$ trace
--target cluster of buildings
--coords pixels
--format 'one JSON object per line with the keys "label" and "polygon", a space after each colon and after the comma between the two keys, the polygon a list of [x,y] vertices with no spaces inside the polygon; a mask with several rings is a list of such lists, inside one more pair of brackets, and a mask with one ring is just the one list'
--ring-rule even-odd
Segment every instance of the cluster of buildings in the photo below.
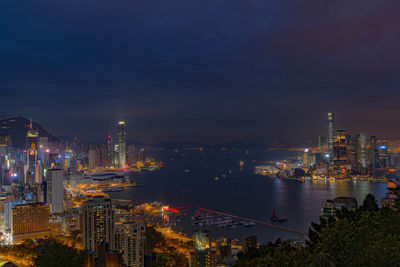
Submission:
{"label": "cluster of buildings", "polygon": [[101,197],[96,197],[83,203],[82,208],[82,227],[83,249],[86,253],[85,266],[133,266],[137,267],[141,266],[145,266],[146,227],[144,224],[130,221],[120,221],[115,214],[115,207],[109,198]]}
{"label": "cluster of buildings", "polygon": [[322,142],[320,137],[318,146],[302,149],[294,159],[276,163],[275,166],[268,166],[267,170],[265,166],[260,166],[261,170],[258,170],[259,173],[271,173],[293,177],[303,177],[308,176],[314,178],[352,178],[356,177],[363,178],[387,178],[394,175],[396,171],[395,169],[400,167],[400,143],[396,140],[389,140],[375,136],[369,136],[365,133],[359,133],[353,136],[349,134],[346,130],[336,129],[335,122],[335,117],[333,113],[328,113],[326,142]]}
{"label": "cluster of buildings", "polygon": [[124,121],[119,121],[118,126],[118,139],[115,143],[110,133],[108,136],[105,143],[97,144],[93,145],[89,145],[88,156],[88,168],[91,170],[102,169],[106,168],[111,169],[116,169],[114,168],[125,170],[129,168],[127,167],[136,164],[139,166],[145,167],[147,163],[146,162],[147,157],[145,148],[139,148],[134,145],[127,146],[126,141],[126,126]]}
{"label": "cluster of buildings", "polygon": [[384,138],[378,138],[375,136],[368,136],[364,133],[360,133],[352,136],[345,131],[347,130],[335,130],[335,122],[333,113],[328,113],[328,126],[327,149],[326,157],[329,165],[329,172],[334,174],[337,176],[345,177],[351,175],[368,175],[376,177],[381,177],[387,175],[391,167],[397,166],[399,162],[399,155],[396,153],[389,153],[389,142]]}
{"label": "cluster of buildings", "polygon": [[75,231],[82,232],[82,241],[79,245],[87,253],[86,266],[144,266],[144,246],[146,229],[144,225],[122,220],[114,216],[115,208],[108,197],[78,196],[71,196],[66,188],[68,178],[88,172],[98,167],[122,170],[126,169],[129,163],[139,159],[146,163],[145,150],[131,146],[126,149],[126,125],[122,120],[118,124],[118,142],[114,143],[110,134],[107,139],[107,143],[99,145],[88,145],[80,141],[75,137],[70,141],[63,141],[53,138],[39,126],[20,117],[16,117],[0,122],[0,128],[8,130],[17,124],[26,123],[23,129],[25,141],[24,145],[15,141],[21,133],[0,135],[0,225],[1,239],[10,244],[21,244],[25,239],[62,238],[70,235]]}

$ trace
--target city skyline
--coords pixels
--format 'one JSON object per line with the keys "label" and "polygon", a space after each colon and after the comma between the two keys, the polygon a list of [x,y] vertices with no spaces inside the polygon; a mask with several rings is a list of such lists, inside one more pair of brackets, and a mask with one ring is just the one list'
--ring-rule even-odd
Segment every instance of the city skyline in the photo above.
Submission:
{"label": "city skyline", "polygon": [[323,4],[316,1],[308,1],[300,5],[283,1],[255,1],[245,4],[236,0],[222,1],[218,3],[202,3],[191,0],[182,5],[175,1],[153,1],[129,3],[121,1],[96,3],[96,9],[89,8],[91,1],[55,2],[38,1],[34,3],[27,1],[21,6],[11,2],[2,2],[0,9],[0,23],[8,28],[0,40],[2,60],[0,64],[2,96],[0,102],[3,108],[0,117],[5,118],[19,113],[27,117],[32,116],[56,135],[69,135],[80,134],[81,139],[102,139],[117,120],[124,119],[134,132],[130,132],[128,138],[148,143],[163,141],[194,140],[207,143],[219,143],[231,140],[267,141],[301,143],[323,129],[322,121],[327,112],[334,112],[343,124],[339,127],[356,132],[370,132],[379,136],[397,137],[400,127],[395,115],[399,110],[397,63],[399,56],[397,45],[399,28],[395,11],[400,5],[394,1],[358,1]]}
{"label": "city skyline", "polygon": [[216,267],[281,266],[398,266],[400,261],[400,121],[399,61],[400,26],[399,19],[400,1],[384,0],[322,1],[318,0],[226,0],[210,1],[188,0],[76,0],[62,1],[40,0],[2,0],[0,7],[0,266],[39,267]]}
{"label": "city skyline", "polygon": [[[257,144],[262,145],[276,145],[276,144],[292,146],[316,146],[320,144],[327,144],[328,133],[326,128],[329,120],[326,119],[326,115],[333,114],[334,114],[336,119],[336,113],[329,112],[321,115],[325,115],[318,123],[320,126],[317,132],[310,135],[308,139],[301,140],[297,142],[287,143],[283,141],[277,141],[266,139],[230,139],[222,140],[219,142],[202,142],[195,138],[179,139],[162,139],[153,141],[145,142],[142,140],[130,138],[129,133],[132,131],[127,131],[126,136],[126,142],[146,145],[171,144],[186,144],[184,143],[192,144],[196,143],[200,145],[219,145],[227,143],[237,143],[253,145]],[[110,138],[118,140],[119,131],[118,130],[119,123],[123,122],[125,126],[125,120],[116,120],[112,126],[98,138],[81,139],[81,131],[74,132],[73,135],[58,134],[54,134],[47,126],[42,124],[38,121],[33,120],[34,124],[41,127],[45,133],[45,135],[51,135],[62,140],[71,140],[76,137],[85,142],[92,143],[101,143],[108,142],[109,137]],[[342,119],[346,121],[346,118],[339,118],[339,121],[335,121],[335,125],[340,125],[335,127],[334,129],[345,130],[349,133],[356,135],[357,134],[364,133],[368,136],[375,136],[391,140],[396,140],[400,138],[396,135],[382,135],[376,134],[379,130],[371,129],[371,132],[365,131],[370,127],[364,127],[359,131],[355,131],[341,126],[343,125]],[[0,118],[0,121],[5,121],[16,118],[20,118],[27,121],[26,130],[28,130],[30,126],[29,124],[32,119],[28,120],[27,118],[19,114],[6,118]],[[131,129],[135,133],[135,128]],[[129,123],[126,127],[129,129]],[[321,117],[320,113],[317,117]]]}

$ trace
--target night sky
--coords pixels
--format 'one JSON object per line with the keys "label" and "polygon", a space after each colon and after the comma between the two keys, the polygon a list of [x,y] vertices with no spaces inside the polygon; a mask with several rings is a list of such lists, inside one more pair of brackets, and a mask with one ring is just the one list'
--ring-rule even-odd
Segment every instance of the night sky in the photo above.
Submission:
{"label": "night sky", "polygon": [[338,128],[345,128],[354,134],[361,131],[379,136],[400,137],[400,1],[370,0],[337,1],[305,0],[109,0],[2,0],[0,4],[0,117],[5,118],[19,114],[35,120],[55,135],[77,136],[83,139],[99,140],[115,129],[119,119],[126,119],[129,139],[147,142],[189,140],[212,143],[234,140],[301,143],[325,134],[326,112],[335,111]]}

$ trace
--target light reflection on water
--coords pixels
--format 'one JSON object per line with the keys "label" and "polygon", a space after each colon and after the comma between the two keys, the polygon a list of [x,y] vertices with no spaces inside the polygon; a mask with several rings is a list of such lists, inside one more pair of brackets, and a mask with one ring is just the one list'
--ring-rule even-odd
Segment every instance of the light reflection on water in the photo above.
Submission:
{"label": "light reflection on water", "polygon": [[[165,166],[158,171],[138,174],[136,178],[138,184],[145,184],[145,187],[137,188],[131,188],[126,191],[112,193],[111,197],[130,199],[149,202],[160,201],[173,207],[190,205],[197,208],[199,206],[245,217],[270,222],[271,213],[274,208],[278,216],[288,217],[289,221],[283,225],[306,231],[312,221],[317,221],[320,213],[321,202],[339,196],[351,196],[356,197],[360,205],[367,193],[374,193],[379,201],[386,194],[386,184],[361,181],[342,182],[338,181],[300,181],[259,176],[254,174],[254,166],[266,160],[279,159],[267,151],[247,154],[239,151],[229,152],[211,152],[185,151],[185,156],[169,151],[162,151],[152,155],[165,162]],[[257,226],[253,228],[240,227],[236,229],[226,230],[215,228],[210,229],[214,236],[224,235],[232,238],[255,234],[263,241],[270,241],[279,238],[305,238],[299,235],[285,232],[264,226]],[[238,163],[241,159],[246,162],[241,170]],[[215,177],[221,178],[216,182]],[[188,169],[190,173],[183,172]],[[223,173],[226,177],[222,178]]]}

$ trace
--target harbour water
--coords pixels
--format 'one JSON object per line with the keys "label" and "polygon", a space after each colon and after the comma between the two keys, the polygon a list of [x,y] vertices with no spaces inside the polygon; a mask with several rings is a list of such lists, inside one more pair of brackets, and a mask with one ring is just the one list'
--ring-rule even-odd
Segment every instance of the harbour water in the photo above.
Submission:
{"label": "harbour water", "polygon": [[[318,221],[322,201],[340,196],[349,196],[356,197],[360,205],[366,194],[373,193],[379,201],[386,193],[387,184],[367,181],[336,182],[322,181],[300,181],[259,176],[254,173],[254,167],[268,160],[279,160],[289,156],[288,152],[276,151],[272,152],[265,149],[239,149],[226,151],[172,150],[154,150],[149,152],[151,156],[163,161],[165,165],[159,170],[152,172],[143,172],[135,175],[136,183],[144,187],[135,187],[119,192],[110,192],[111,198],[128,199],[148,202],[159,201],[171,207],[191,206],[195,209],[199,207],[210,209],[270,223],[270,218],[273,208],[277,215],[288,218],[287,222],[276,224],[297,229],[306,232],[312,221]],[[241,239],[245,235],[257,235],[258,239],[264,242],[273,241],[278,238],[285,239],[304,239],[305,236],[261,225],[250,228],[240,227],[228,230],[215,227],[208,227],[214,237],[224,236]],[[186,231],[197,231],[192,225],[191,229],[182,229]],[[240,161],[244,162],[243,168],[238,165]]]}

